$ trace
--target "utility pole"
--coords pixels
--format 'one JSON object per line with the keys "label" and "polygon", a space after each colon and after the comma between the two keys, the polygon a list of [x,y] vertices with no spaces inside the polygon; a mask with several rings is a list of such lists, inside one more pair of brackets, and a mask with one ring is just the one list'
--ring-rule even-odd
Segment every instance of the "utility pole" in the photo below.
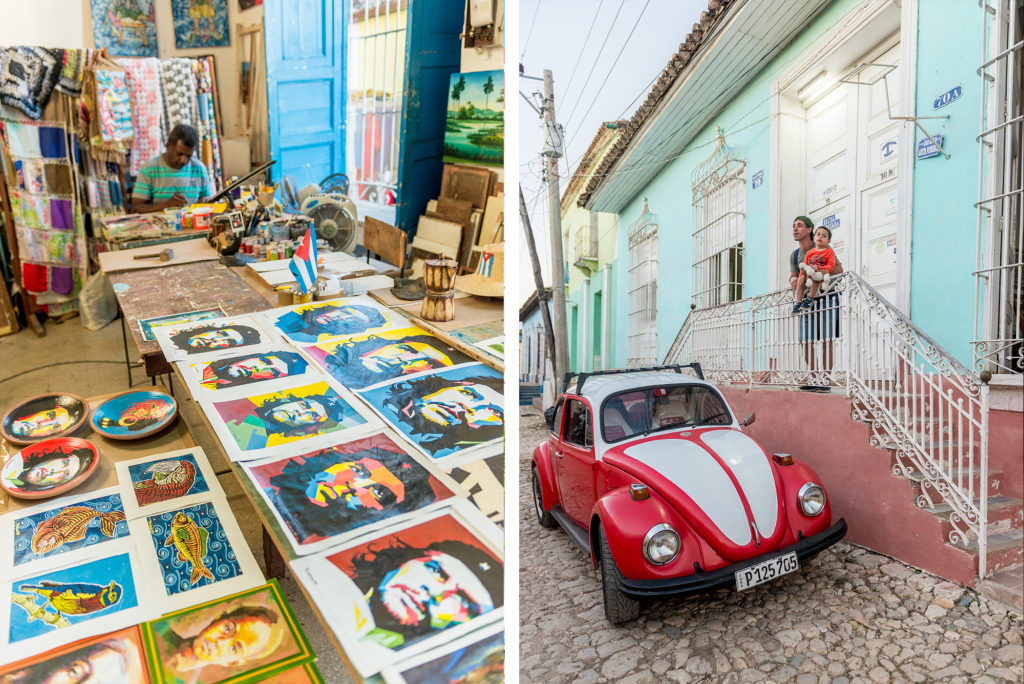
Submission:
{"label": "utility pole", "polygon": [[552,301],[554,336],[554,384],[556,397],[562,393],[564,376],[570,370],[568,349],[565,294],[565,281],[560,213],[558,159],[564,154],[561,130],[556,122],[553,89],[553,78],[551,70],[545,69],[543,73],[544,96],[542,110],[546,133],[546,144],[542,156],[545,177],[548,187],[548,201],[549,229],[551,245]]}
{"label": "utility pole", "polygon": [[[526,205],[521,186],[519,192],[521,218],[531,260],[539,306],[540,306],[545,333],[547,347],[553,354],[555,347],[555,337],[549,308],[547,304],[548,297],[546,296],[542,276],[541,265],[539,259]],[[553,378],[553,388],[557,392],[558,382]]]}

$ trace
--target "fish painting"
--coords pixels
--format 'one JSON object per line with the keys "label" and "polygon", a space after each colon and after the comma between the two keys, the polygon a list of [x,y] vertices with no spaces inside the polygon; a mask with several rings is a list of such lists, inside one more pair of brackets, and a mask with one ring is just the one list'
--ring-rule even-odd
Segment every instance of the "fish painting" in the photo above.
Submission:
{"label": "fish painting", "polygon": [[80,541],[85,538],[87,528],[95,518],[99,520],[101,534],[114,538],[116,524],[126,519],[123,511],[112,511],[103,513],[87,506],[69,506],[57,515],[42,522],[38,525],[31,541],[31,549],[37,556],[54,551],[66,543]]}
{"label": "fish painting", "polygon": [[183,562],[187,561],[192,565],[191,584],[196,584],[202,576],[212,581],[216,581],[214,575],[206,566],[203,560],[207,552],[208,531],[198,525],[188,516],[180,511],[175,514],[171,524],[171,530],[164,542],[164,546],[174,546],[178,552],[178,560]]}
{"label": "fish painting", "polygon": [[97,584],[52,582],[43,580],[37,585],[20,585],[19,591],[27,593],[33,592],[44,598],[59,614],[76,615],[83,615],[96,612],[118,603],[123,595],[123,588],[113,580],[106,586]]}
{"label": "fish painting", "polygon": [[186,495],[196,481],[196,467],[187,459],[176,460],[172,459],[155,463],[147,468],[144,472],[152,476],[147,479],[139,481],[134,484],[134,492],[139,505],[143,506],[177,498]]}

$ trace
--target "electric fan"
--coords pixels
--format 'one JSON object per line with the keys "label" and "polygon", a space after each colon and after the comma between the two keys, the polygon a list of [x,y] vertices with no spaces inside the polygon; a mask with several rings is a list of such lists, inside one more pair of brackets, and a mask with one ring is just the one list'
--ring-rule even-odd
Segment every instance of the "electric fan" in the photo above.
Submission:
{"label": "electric fan", "polygon": [[319,193],[308,196],[302,203],[300,211],[312,219],[317,237],[327,240],[335,250],[350,252],[354,250],[357,240],[357,212],[355,204],[345,195],[333,193]]}

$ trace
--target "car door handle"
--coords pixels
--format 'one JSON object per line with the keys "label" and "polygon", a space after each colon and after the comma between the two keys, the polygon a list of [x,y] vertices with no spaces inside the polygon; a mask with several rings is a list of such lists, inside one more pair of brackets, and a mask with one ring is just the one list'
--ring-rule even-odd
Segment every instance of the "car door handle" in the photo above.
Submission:
{"label": "car door handle", "polygon": [[561,458],[563,458],[564,454],[558,451],[555,451],[555,453],[556,457]]}

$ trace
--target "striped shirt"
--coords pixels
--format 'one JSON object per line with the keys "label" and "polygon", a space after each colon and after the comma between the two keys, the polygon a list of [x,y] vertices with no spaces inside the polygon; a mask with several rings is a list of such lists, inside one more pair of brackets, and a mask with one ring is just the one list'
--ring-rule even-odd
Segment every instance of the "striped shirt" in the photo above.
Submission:
{"label": "striped shirt", "polygon": [[162,155],[145,162],[140,169],[132,194],[133,200],[151,203],[166,201],[176,193],[181,193],[189,203],[213,194],[207,169],[193,156],[181,169],[174,169],[167,165]]}

